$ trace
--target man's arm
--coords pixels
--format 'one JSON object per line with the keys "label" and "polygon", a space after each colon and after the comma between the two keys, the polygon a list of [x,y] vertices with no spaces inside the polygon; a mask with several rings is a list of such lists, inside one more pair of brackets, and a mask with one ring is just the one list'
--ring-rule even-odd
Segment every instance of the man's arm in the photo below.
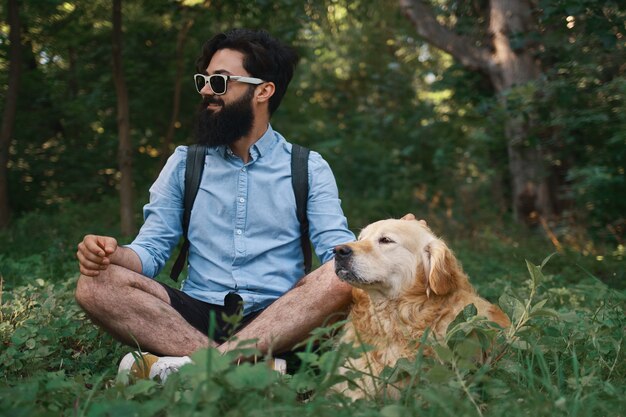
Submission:
{"label": "man's arm", "polygon": [[[334,314],[341,313],[346,313],[351,300],[351,286],[339,280],[334,271],[334,259],[320,267],[305,277],[292,289],[273,303],[248,325],[235,335],[238,340],[258,339],[256,346],[263,353],[273,352],[278,353],[288,350],[306,338],[313,329],[324,324],[326,320]],[[237,346],[237,341],[225,343],[218,347],[222,353],[233,349]]]}
{"label": "man's arm", "polygon": [[[321,325],[335,314],[347,314],[352,298],[352,287],[339,279],[335,273],[335,264],[333,258],[305,277],[292,289],[273,303],[246,327],[235,335],[238,341],[257,339],[256,347],[263,353],[273,352],[278,353],[291,349],[298,343],[304,340],[312,330]],[[237,346],[237,341],[225,343],[218,347],[222,353],[233,349]],[[408,221],[417,219],[411,212],[401,218]],[[425,220],[419,220],[425,224]]]}
{"label": "man's arm", "polygon": [[119,246],[115,238],[106,236],[86,235],[83,240],[78,246],[76,255],[79,261],[79,267],[81,274],[88,276],[98,276],[100,272],[112,264],[124,267],[138,273],[142,273],[142,264],[140,258],[132,249]]}

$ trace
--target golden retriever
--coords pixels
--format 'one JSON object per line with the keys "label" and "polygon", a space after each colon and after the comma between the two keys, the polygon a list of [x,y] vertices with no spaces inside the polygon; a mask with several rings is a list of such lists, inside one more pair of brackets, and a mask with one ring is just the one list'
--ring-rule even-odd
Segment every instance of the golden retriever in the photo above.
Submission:
{"label": "golden retriever", "polygon": [[[336,246],[335,251],[335,271],[340,278],[353,286],[353,304],[341,343],[366,344],[374,348],[356,359],[350,359],[343,370],[354,369],[372,377],[362,377],[358,382],[362,390],[348,390],[348,383],[340,384],[337,389],[354,398],[380,394],[383,388],[376,378],[385,367],[393,367],[399,358],[415,358],[419,341],[428,327],[436,340],[443,340],[448,326],[463,309],[470,304],[474,304],[478,314],[503,327],[511,325],[508,317],[496,306],[478,296],[451,251],[443,241],[435,236],[423,221],[417,221],[411,214],[402,219],[389,219],[376,222],[363,229],[357,242]],[[432,350],[424,349],[424,355],[432,354]]]}

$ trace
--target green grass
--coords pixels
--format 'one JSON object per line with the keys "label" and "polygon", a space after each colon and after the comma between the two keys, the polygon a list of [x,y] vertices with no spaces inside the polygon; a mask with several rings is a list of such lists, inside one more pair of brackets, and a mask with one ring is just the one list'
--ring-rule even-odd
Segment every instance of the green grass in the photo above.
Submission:
{"label": "green grass", "polygon": [[[0,237],[0,272],[4,278],[0,308],[0,415],[15,416],[64,415],[68,416],[181,415],[268,416],[428,416],[624,416],[626,394],[624,349],[625,305],[622,253],[607,253],[600,259],[571,252],[554,255],[544,267],[539,266],[554,249],[541,237],[518,234],[504,238],[493,232],[484,231],[469,238],[448,239],[480,293],[503,307],[515,323],[513,330],[495,331],[468,311],[457,319],[450,333],[456,335],[437,347],[438,359],[417,356],[382,374],[380,384],[396,384],[401,380],[413,381],[396,400],[382,396],[351,402],[331,389],[337,381],[357,381],[356,375],[339,376],[338,367],[348,356],[358,354],[351,346],[338,346],[334,328],[319,328],[311,337],[308,350],[300,354],[302,365],[293,375],[281,376],[270,371],[263,363],[234,366],[234,353],[222,356],[212,349],[195,353],[196,365],[187,367],[163,384],[147,381],[124,387],[116,378],[117,363],[128,350],[92,325],[72,299],[76,277],[75,245],[84,232],[116,234],[110,214],[114,204],[104,203],[87,207],[70,207],[53,215],[35,212]],[[480,340],[497,342],[487,366],[477,367],[467,360],[477,349],[463,335],[471,333],[482,335]]]}

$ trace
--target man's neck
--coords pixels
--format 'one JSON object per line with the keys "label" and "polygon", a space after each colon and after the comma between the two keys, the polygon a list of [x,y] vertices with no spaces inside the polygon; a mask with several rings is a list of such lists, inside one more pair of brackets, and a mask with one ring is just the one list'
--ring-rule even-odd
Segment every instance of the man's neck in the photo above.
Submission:
{"label": "man's neck", "polygon": [[233,153],[241,158],[244,164],[248,163],[250,156],[249,149],[264,135],[268,128],[268,123],[261,123],[254,125],[249,134],[239,139],[235,142],[230,145],[230,148]]}

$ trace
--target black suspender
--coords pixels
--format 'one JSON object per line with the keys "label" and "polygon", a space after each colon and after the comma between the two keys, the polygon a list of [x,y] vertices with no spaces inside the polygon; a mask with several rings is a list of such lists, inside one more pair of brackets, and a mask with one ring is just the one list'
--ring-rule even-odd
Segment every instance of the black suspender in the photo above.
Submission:
{"label": "black suspender", "polygon": [[200,185],[203,171],[207,147],[204,145],[195,144],[188,147],[185,171],[185,188],[183,204],[184,209],[183,216],[183,235],[184,241],[180,252],[171,271],[170,276],[176,282],[186,262],[189,249],[188,231],[191,213],[192,208]]}
{"label": "black suspender", "polygon": [[[184,241],[169,277],[176,282],[186,262],[189,248],[188,232],[191,212],[200,184],[205,163],[207,146],[195,144],[188,147],[185,172],[185,188],[183,204],[184,209],[183,216],[183,235]],[[308,183],[308,163],[309,149],[293,143],[291,160],[292,184],[296,201],[296,207],[297,217],[300,224],[301,242],[304,257],[305,273],[307,274],[311,271],[312,259],[311,247],[309,235],[309,225],[307,215]]]}
{"label": "black suspender", "polygon": [[301,239],[301,245],[304,257],[305,274],[311,273],[312,261],[311,244],[309,236],[309,224],[307,214],[307,201],[309,192],[308,171],[308,165],[309,149],[293,143],[292,148],[291,162],[292,184],[296,202],[297,217],[300,225]]}

